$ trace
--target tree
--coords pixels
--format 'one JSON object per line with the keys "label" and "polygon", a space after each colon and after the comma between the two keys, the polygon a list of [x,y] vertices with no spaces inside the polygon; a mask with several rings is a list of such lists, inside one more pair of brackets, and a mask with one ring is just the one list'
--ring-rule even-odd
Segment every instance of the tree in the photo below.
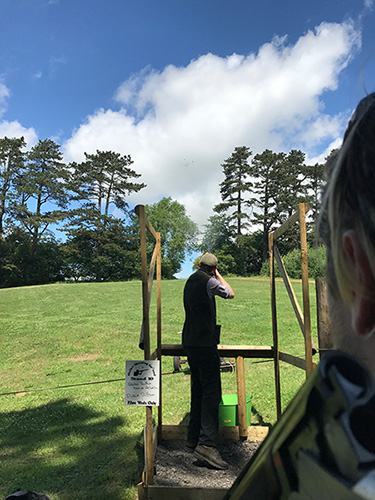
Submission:
{"label": "tree", "polygon": [[153,226],[156,231],[160,232],[161,242],[162,266],[162,276],[170,280],[175,273],[179,272],[186,255],[197,249],[197,243],[196,239],[198,231],[197,226],[189,217],[184,206],[168,197],[163,199],[156,203],[145,206],[145,212],[146,216]]}
{"label": "tree", "polygon": [[63,256],[59,244],[52,238],[39,242],[33,255],[29,252],[32,242],[32,236],[20,228],[16,227],[3,240],[0,246],[0,287],[7,287],[44,284],[63,280]]}
{"label": "tree", "polygon": [[240,235],[242,231],[247,225],[245,221],[249,218],[248,214],[244,211],[244,207],[249,207],[252,203],[244,198],[244,194],[251,190],[252,184],[249,179],[251,175],[251,167],[248,162],[248,159],[252,154],[248,147],[236,147],[231,156],[225,160],[222,166],[225,177],[224,181],[220,185],[220,190],[222,202],[214,207],[214,212],[221,213],[231,211],[229,218],[231,224],[230,228],[233,234]]}
{"label": "tree", "polygon": [[24,138],[9,138],[5,137],[0,140],[0,241],[4,233],[4,222],[6,214],[9,213],[10,205],[14,201],[15,193],[15,186],[17,182],[17,178],[21,175],[24,167],[24,154],[22,150],[26,145]]}
{"label": "tree", "polygon": [[118,153],[110,151],[98,151],[92,155],[85,153],[86,161],[79,163],[70,163],[71,173],[70,188],[74,194],[73,199],[80,203],[80,207],[71,211],[66,229],[68,240],[64,248],[68,266],[67,271],[71,278],[100,281],[129,279],[139,275],[135,265],[138,260],[139,245],[137,240],[134,244],[133,225],[127,225],[124,219],[114,218],[110,213],[111,204],[122,211],[128,220],[130,216],[126,199],[128,194],[141,190],[146,184],[133,182],[132,179],[141,176],[129,167],[133,162],[130,155],[122,156]]}
{"label": "tree", "polygon": [[235,273],[238,275],[245,276],[255,275],[259,274],[262,267],[263,234],[262,231],[256,231],[252,233],[244,235],[238,235],[236,238],[236,243],[233,255],[236,263]]}
{"label": "tree", "polygon": [[124,220],[116,219],[112,217],[98,219],[94,227],[81,227],[70,233],[70,239],[61,247],[65,257],[65,276],[75,280],[94,281],[116,281],[137,278],[141,277],[140,264],[140,252],[139,233],[135,234],[133,226],[127,226]]}
{"label": "tree", "polygon": [[[27,155],[26,167],[17,180],[18,204],[15,208],[16,218],[31,236],[31,244],[30,253],[34,254],[38,244],[46,233],[50,225],[57,223],[67,217],[63,209],[67,208],[69,197],[67,186],[69,171],[67,167],[62,161],[62,155],[57,144],[49,139],[37,142]],[[55,205],[59,209],[49,209]]]}
{"label": "tree", "polygon": [[300,202],[305,202],[307,195],[307,186],[306,182],[309,178],[309,170],[305,163],[305,153],[299,150],[291,150],[285,157],[277,171],[276,183],[278,188],[275,200],[276,204],[277,220],[280,225],[295,212]]}
{"label": "tree", "polygon": [[126,212],[128,207],[126,200],[126,196],[133,192],[137,192],[146,186],[144,183],[139,183],[133,182],[129,179],[141,177],[140,174],[129,168],[133,162],[129,154],[122,156],[118,153],[110,151],[101,151],[97,150],[97,153],[92,155],[85,153],[86,161],[78,164],[74,162],[70,165],[74,172],[72,177],[71,188],[76,194],[76,199],[81,201],[86,208],[94,209],[97,214],[101,214],[108,218],[110,205],[114,204],[116,208]]}
{"label": "tree", "polygon": [[276,201],[278,197],[277,191],[281,188],[277,180],[279,176],[279,171],[283,168],[283,164],[285,160],[285,153],[275,153],[267,149],[263,153],[255,155],[252,164],[252,174],[255,180],[253,185],[254,199],[254,205],[259,209],[253,212],[252,220],[253,224],[262,226],[262,238],[263,242],[262,249],[262,259],[263,263],[267,259],[268,251],[268,234],[275,223],[277,219],[277,212]]}
{"label": "tree", "polygon": [[231,246],[233,244],[233,240],[232,235],[229,229],[229,224],[227,215],[223,214],[219,215],[214,215],[208,218],[208,224],[204,225],[205,229],[203,233],[202,242],[199,249],[203,252],[209,251],[213,253],[223,249],[225,247]]}
{"label": "tree", "polygon": [[[285,157],[285,159],[278,170],[275,182],[278,188],[275,199],[275,216],[278,226],[284,223],[298,208],[299,203],[308,201],[309,173],[309,168],[305,163],[305,153],[299,150],[291,150]],[[297,225],[293,225],[278,241],[278,247],[280,251],[284,255],[299,245],[300,239],[299,229]]]}

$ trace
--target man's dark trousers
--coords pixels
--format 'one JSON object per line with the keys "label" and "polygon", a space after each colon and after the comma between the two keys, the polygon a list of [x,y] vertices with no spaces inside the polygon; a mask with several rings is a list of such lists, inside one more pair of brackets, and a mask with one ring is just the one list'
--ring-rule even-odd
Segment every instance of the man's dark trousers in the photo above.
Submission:
{"label": "man's dark trousers", "polygon": [[188,431],[188,442],[197,443],[208,446],[214,446],[217,440],[219,421],[218,409],[221,397],[220,358],[216,346],[184,346],[191,372],[191,402],[190,419]]}

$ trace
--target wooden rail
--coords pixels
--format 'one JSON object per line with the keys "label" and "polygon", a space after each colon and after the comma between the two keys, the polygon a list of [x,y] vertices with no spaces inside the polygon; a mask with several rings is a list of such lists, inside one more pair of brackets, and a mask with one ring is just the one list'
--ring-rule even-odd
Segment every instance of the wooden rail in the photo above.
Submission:
{"label": "wooden rail", "polygon": [[[221,357],[234,357],[241,356],[245,358],[273,358],[273,346],[242,346],[222,345],[218,345],[217,347]],[[161,344],[161,354],[167,356],[187,356],[181,344]],[[156,355],[156,351],[152,352],[152,356]]]}

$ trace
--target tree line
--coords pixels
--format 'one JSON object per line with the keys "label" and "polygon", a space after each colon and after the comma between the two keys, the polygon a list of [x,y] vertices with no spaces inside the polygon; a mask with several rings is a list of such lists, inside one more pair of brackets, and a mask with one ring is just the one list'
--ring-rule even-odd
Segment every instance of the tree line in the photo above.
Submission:
{"label": "tree line", "polygon": [[[47,283],[67,279],[93,281],[124,280],[140,277],[140,252],[138,219],[129,208],[126,197],[146,187],[144,183],[138,181],[140,174],[131,168],[133,163],[130,155],[123,155],[110,151],[98,151],[94,154],[84,153],[85,161],[64,164],[60,146],[50,139],[41,140],[27,152],[24,138],[4,138],[0,140],[0,286],[5,287]],[[163,268],[164,277],[171,278],[179,269],[185,257],[185,251],[196,247],[196,225],[189,219],[183,206],[170,198],[164,198],[160,202],[146,207],[146,213],[161,233]],[[65,242],[60,242],[56,237],[57,230],[65,234]]]}
{"label": "tree line", "polygon": [[[325,164],[306,165],[305,160],[306,154],[299,150],[292,150],[288,153],[282,152],[274,152],[268,149],[254,156],[249,147],[244,146],[235,148],[231,156],[222,163],[224,178],[220,185],[221,202],[213,207],[214,214],[209,219],[202,238],[201,251],[209,250],[217,255],[225,272],[246,276],[259,274],[267,259],[268,253],[268,233],[286,221],[297,210],[299,202],[308,202],[310,207],[308,226],[308,236],[310,245],[316,247],[315,222],[318,211],[320,193],[324,179]],[[278,244],[283,255],[289,253],[299,244],[298,227],[294,227]],[[335,156],[334,151],[327,160]]]}
{"label": "tree line", "polygon": [[[132,156],[109,151],[98,151],[94,154],[84,153],[84,161],[64,164],[60,146],[50,139],[41,140],[27,151],[24,138],[0,138],[0,287],[48,283],[61,280],[106,281],[135,279],[140,277],[139,221],[129,207],[126,197],[143,189],[146,185],[139,181],[140,174],[134,170]],[[220,185],[221,203],[213,207],[214,214],[208,220],[203,233],[199,235],[197,225],[189,218],[183,205],[167,197],[154,204],[145,206],[147,216],[157,231],[161,232],[163,277],[170,278],[179,271],[187,253],[196,250],[216,252],[224,271],[242,275],[258,274],[267,256],[267,233],[294,212],[300,200],[309,202],[312,208],[312,219],[316,215],[320,187],[323,179],[324,165],[305,165],[305,153],[293,149],[288,153],[275,153],[269,150],[254,156],[248,147],[236,147],[233,153],[222,165],[224,180]],[[296,243],[293,233],[283,244],[286,252]],[[59,232],[65,234],[63,243],[56,236]],[[149,253],[153,249],[149,241]]]}

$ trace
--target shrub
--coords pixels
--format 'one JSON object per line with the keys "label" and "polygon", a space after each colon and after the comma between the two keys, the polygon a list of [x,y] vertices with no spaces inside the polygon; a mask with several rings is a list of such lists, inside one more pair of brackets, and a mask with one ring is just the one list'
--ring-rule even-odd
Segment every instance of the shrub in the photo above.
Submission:
{"label": "shrub", "polygon": [[[320,246],[316,248],[308,247],[308,268],[309,278],[314,279],[318,277],[324,277],[325,275],[326,259],[325,246]],[[301,253],[299,249],[294,249],[283,258],[284,265],[290,278],[295,279],[302,279],[301,262]],[[260,274],[263,276],[269,276],[269,259],[264,262]],[[277,265],[275,265],[275,276],[280,277],[281,275]]]}

